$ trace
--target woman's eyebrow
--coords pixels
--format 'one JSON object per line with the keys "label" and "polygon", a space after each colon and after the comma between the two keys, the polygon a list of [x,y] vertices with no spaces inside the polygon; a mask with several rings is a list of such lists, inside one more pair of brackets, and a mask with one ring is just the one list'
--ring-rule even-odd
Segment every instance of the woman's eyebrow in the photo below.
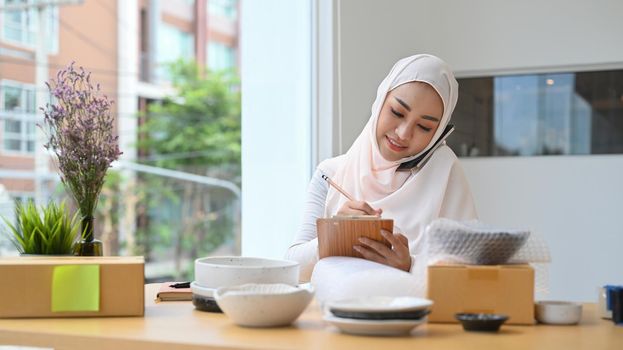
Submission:
{"label": "woman's eyebrow", "polygon": [[411,109],[409,105],[407,104],[402,100],[395,96],[394,97],[403,107],[409,111],[411,111]]}
{"label": "woman's eyebrow", "polygon": [[[395,100],[400,103],[403,107],[409,111],[411,111],[411,109],[409,105],[407,104],[402,100],[395,96],[394,95]],[[437,122],[441,121],[439,120],[441,119],[428,115],[423,115],[422,118],[425,119]]]}
{"label": "woman's eyebrow", "polygon": [[425,119],[437,122],[441,121],[437,118],[432,116],[427,115],[423,115],[422,118]]}

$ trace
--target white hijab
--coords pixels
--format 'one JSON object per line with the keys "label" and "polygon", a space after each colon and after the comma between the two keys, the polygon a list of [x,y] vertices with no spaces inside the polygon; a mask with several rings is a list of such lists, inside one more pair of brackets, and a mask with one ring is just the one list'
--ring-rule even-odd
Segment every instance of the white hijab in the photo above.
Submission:
{"label": "white hijab", "polygon": [[[323,161],[318,168],[359,200],[364,200],[374,208],[383,208],[383,218],[393,218],[396,230],[406,235],[409,239],[412,253],[417,252],[416,243],[422,235],[426,226],[438,217],[446,217],[458,220],[477,218],[470,190],[456,156],[450,148],[444,145],[437,149],[422,168],[409,171],[396,171],[401,163],[414,159],[432,147],[449,122],[458,98],[458,84],[449,66],[440,59],[432,55],[422,54],[401,59],[393,67],[388,75],[378,87],[376,99],[372,105],[371,116],[364,129],[347,152],[341,156]],[[376,138],[376,129],[379,115],[388,92],[401,85],[416,81],[426,83],[433,87],[442,99],[444,108],[440,123],[431,141],[423,151],[413,156],[396,161],[387,161],[380,153]],[[325,216],[329,217],[335,214],[347,199],[331,187],[326,198]]]}

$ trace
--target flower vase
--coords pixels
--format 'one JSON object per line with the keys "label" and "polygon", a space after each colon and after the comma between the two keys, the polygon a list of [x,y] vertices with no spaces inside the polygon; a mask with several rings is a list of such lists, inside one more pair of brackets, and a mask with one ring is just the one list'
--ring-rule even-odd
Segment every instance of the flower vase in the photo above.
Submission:
{"label": "flower vase", "polygon": [[94,227],[94,217],[90,216],[82,217],[82,233],[83,231],[82,239],[76,243],[75,250],[75,255],[82,256],[103,256],[103,248],[101,240],[94,239],[93,229]]}

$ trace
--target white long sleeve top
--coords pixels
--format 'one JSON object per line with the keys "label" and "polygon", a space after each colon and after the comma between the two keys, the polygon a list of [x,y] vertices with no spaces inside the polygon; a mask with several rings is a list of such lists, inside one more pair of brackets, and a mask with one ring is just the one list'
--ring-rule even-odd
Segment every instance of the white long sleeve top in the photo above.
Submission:
{"label": "white long sleeve top", "polygon": [[[318,260],[318,240],[317,235],[316,220],[323,217],[325,209],[325,203],[329,187],[328,183],[322,178],[322,173],[318,168],[314,173],[308,186],[308,193],[306,201],[304,205],[303,217],[299,232],[294,241],[287,251],[285,258],[291,260],[299,262],[300,266],[300,278],[301,282],[306,282],[310,280],[315,265]],[[412,255],[412,267],[415,262],[415,255]],[[394,232],[399,232],[400,228],[394,227]]]}

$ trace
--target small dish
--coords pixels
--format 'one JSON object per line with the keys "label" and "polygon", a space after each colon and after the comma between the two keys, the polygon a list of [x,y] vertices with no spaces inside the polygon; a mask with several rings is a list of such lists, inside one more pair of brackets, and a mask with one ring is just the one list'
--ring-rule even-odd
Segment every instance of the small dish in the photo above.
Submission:
{"label": "small dish", "polygon": [[190,285],[191,291],[195,294],[211,298],[214,298],[214,294],[216,290],[217,289],[205,287],[199,284],[195,281],[194,281],[190,283]]}
{"label": "small dish", "polygon": [[214,294],[215,290],[212,288],[203,287],[199,285],[194,281],[190,285],[192,293],[192,302],[196,309],[200,311],[213,312],[218,313],[222,313],[222,311],[216,302],[214,298]]}
{"label": "small dish", "polygon": [[239,286],[218,288],[214,295],[215,300],[224,313],[240,326],[253,327],[274,327],[287,326],[294,322],[305,309],[312,299],[314,294],[313,289],[309,288],[300,288],[285,284],[246,284]]}
{"label": "small dish", "polygon": [[559,301],[537,301],[535,307],[536,320],[543,324],[566,325],[578,324],[582,316],[582,305],[579,303]]}
{"label": "small dish", "polygon": [[344,318],[366,320],[418,320],[423,318],[427,316],[431,311],[428,309],[424,309],[412,311],[400,312],[355,312],[343,311],[334,309],[330,309],[330,312],[335,316],[340,318]]}
{"label": "small dish", "polygon": [[500,314],[469,313],[459,313],[455,315],[456,319],[460,321],[465,331],[497,332],[505,321],[508,320],[508,316]]}
{"label": "small dish", "polygon": [[322,319],[338,328],[341,332],[358,335],[391,336],[395,336],[408,335],[413,329],[422,324],[426,323],[427,319],[423,318],[416,320],[365,320],[342,318],[326,313]]}
{"label": "small dish", "polygon": [[411,312],[430,308],[434,304],[431,300],[420,298],[403,296],[403,297],[370,296],[372,297],[363,297],[346,299],[331,301],[327,302],[326,306],[330,311],[353,312],[364,313]]}

